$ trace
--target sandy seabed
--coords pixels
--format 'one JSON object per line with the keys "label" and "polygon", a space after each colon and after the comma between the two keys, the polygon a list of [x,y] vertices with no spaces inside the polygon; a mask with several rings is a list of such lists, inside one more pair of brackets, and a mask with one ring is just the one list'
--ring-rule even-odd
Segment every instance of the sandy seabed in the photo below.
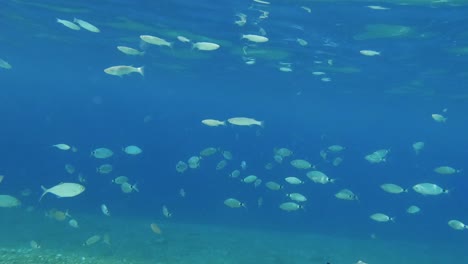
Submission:
{"label": "sandy seabed", "polygon": [[[142,263],[161,264],[257,264],[263,263],[274,264],[352,264],[360,260],[370,264],[409,264],[422,263],[427,264],[460,263],[468,263],[468,251],[461,245],[436,244],[437,241],[422,243],[398,241],[387,241],[380,239],[359,239],[292,232],[284,232],[241,228],[237,227],[174,223],[166,221],[158,224],[162,231],[161,235],[153,233],[149,226],[152,220],[135,218],[101,217],[87,215],[73,216],[79,219],[80,229],[71,228],[66,221],[60,222],[38,213],[6,212],[2,210],[0,214],[0,264],[69,264],[138,264]],[[110,239],[109,245],[101,241],[89,246],[82,245],[88,238],[94,235],[104,236],[106,234]],[[37,249],[30,248],[30,240],[37,241],[41,247]]]}

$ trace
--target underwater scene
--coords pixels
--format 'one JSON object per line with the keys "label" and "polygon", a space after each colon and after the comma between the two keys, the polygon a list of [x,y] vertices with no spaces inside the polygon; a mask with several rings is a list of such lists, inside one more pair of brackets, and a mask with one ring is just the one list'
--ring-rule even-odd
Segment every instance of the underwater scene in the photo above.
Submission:
{"label": "underwater scene", "polygon": [[56,0],[2,0],[0,10],[0,264],[345,264],[468,263],[468,27],[468,0],[239,0],[235,1],[139,0],[60,1]]}

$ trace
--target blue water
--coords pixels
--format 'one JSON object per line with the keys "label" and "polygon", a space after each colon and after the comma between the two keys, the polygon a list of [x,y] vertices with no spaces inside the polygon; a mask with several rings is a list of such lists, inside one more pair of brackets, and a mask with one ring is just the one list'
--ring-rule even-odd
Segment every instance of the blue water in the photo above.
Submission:
{"label": "blue water", "polygon": [[[0,68],[0,171],[5,177],[0,186],[1,193],[17,196],[24,205],[45,211],[55,207],[81,213],[101,215],[99,205],[105,203],[110,207],[113,217],[148,217],[163,219],[160,208],[165,204],[173,213],[172,222],[197,223],[367,238],[374,233],[379,237],[404,241],[445,241],[467,243],[467,231],[455,231],[447,225],[448,220],[455,219],[468,223],[466,167],[467,147],[467,52],[457,51],[468,46],[467,7],[462,3],[404,5],[353,1],[314,3],[306,1],[272,1],[271,5],[254,4],[250,1],[181,1],[109,1],[69,3],[62,1],[4,1],[0,10],[0,57],[14,66],[9,70]],[[231,171],[240,167],[241,160],[249,165],[242,175],[255,174],[265,182],[271,179],[286,185],[283,179],[288,176],[302,177],[306,182],[302,187],[286,186],[286,192],[298,191],[309,198],[304,210],[288,213],[280,210],[277,205],[286,200],[283,191],[274,193],[263,186],[255,188],[228,177]],[[223,171],[215,170],[220,154],[202,160],[200,168],[180,174],[174,168],[179,159],[184,161],[210,146],[232,151],[234,158]],[[63,181],[76,182],[78,171],[86,177],[86,192],[72,199],[57,199],[51,195],[38,204],[42,185],[49,187]],[[452,192],[435,197],[423,196],[410,190],[408,194],[392,195],[380,190],[379,185],[388,181],[408,188],[420,182],[434,182]],[[242,47],[248,43],[240,38],[243,33],[258,34],[262,27],[271,41],[248,48],[271,52],[271,57],[259,55],[254,65],[246,65],[242,59]],[[324,186],[311,183],[302,171],[288,165],[293,158],[306,159],[338,181]],[[359,39],[368,24],[388,24],[411,27],[411,32],[403,36]],[[265,127],[206,127],[200,121],[209,118],[224,120],[236,116],[245,116],[264,121]],[[55,22],[56,18],[72,20],[75,16],[99,26],[101,32],[73,31]],[[319,151],[334,144],[345,145],[342,165],[335,167],[320,158]],[[136,74],[120,77],[107,75],[102,70],[113,65],[145,66],[145,77]],[[220,43],[221,49],[209,52],[198,51],[175,39],[178,34],[194,40]],[[140,186],[140,192],[127,195],[109,181],[119,175],[127,175]],[[270,171],[263,166],[273,160],[273,148],[290,148],[295,155]],[[155,35],[174,43],[173,49],[141,43],[139,35]],[[363,157],[381,148],[391,148],[386,163],[370,164]],[[116,153],[111,159],[103,161],[92,158],[89,152],[98,147],[108,147]],[[360,198],[358,202],[337,200],[333,194],[344,188],[352,189]],[[368,215],[381,211],[396,217],[396,223],[377,223],[370,220]],[[144,50],[145,56],[127,56],[115,49],[120,44]],[[229,209],[222,202],[229,197],[241,198],[249,208]],[[454,175],[436,175],[432,169],[446,164],[463,171]],[[138,145],[144,150],[140,156],[128,156],[120,150],[127,145]],[[109,175],[99,175],[94,169],[104,163],[111,163],[115,170]],[[60,151],[50,146],[58,143],[71,144],[79,150],[75,153]],[[236,12],[247,14],[247,25],[240,27],[234,24]],[[418,140],[427,143],[420,155],[415,155],[411,145]],[[423,209],[420,215],[408,215],[404,210],[414,203]],[[282,72],[277,69],[280,61],[292,63],[293,72]],[[364,49],[380,51],[381,56],[365,57],[358,52]],[[448,118],[446,123],[434,122],[432,113],[442,113]],[[68,175],[63,168],[67,162],[78,168],[76,174]],[[374,10],[364,7],[370,4],[381,4],[390,10]],[[31,196],[22,197],[18,194],[27,187],[32,190]],[[269,18],[259,19],[259,9],[269,11]],[[308,46],[299,46],[295,38],[307,39]],[[258,197],[263,197],[265,203],[258,209],[256,205]],[[180,187],[185,189],[187,197],[183,199],[178,194]],[[314,76],[312,71],[324,71],[326,76]],[[309,14],[299,6],[308,6],[313,10]],[[356,72],[346,73],[344,68],[353,68]]]}

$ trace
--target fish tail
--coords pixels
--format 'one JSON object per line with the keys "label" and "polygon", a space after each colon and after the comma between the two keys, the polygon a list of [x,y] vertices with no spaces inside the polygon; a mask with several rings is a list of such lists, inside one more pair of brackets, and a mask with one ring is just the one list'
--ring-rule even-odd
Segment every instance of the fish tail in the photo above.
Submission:
{"label": "fish tail", "polygon": [[137,192],[139,192],[139,190],[137,184],[136,182],[135,184],[130,187]]}
{"label": "fish tail", "polygon": [[41,190],[42,188],[43,192],[39,199],[39,203],[41,201],[45,194],[47,194],[48,190],[48,189],[41,185]]}
{"label": "fish tail", "polygon": [[144,66],[140,66],[142,67],[137,68],[139,74],[140,73],[143,77],[144,75]]}

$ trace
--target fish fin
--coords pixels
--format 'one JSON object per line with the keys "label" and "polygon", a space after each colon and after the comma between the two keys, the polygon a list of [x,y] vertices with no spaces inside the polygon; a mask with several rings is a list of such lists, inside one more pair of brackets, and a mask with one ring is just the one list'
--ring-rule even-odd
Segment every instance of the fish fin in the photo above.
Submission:
{"label": "fish fin", "polygon": [[48,189],[41,185],[41,190],[42,188],[43,192],[39,199],[39,203],[41,201],[44,196],[44,195],[48,193]]}
{"label": "fish fin", "polygon": [[139,67],[137,69],[139,74],[140,73],[143,77],[144,75],[144,66]]}
{"label": "fish fin", "polygon": [[137,192],[139,192],[139,190],[137,186],[138,183],[136,183],[132,185],[131,188]]}

